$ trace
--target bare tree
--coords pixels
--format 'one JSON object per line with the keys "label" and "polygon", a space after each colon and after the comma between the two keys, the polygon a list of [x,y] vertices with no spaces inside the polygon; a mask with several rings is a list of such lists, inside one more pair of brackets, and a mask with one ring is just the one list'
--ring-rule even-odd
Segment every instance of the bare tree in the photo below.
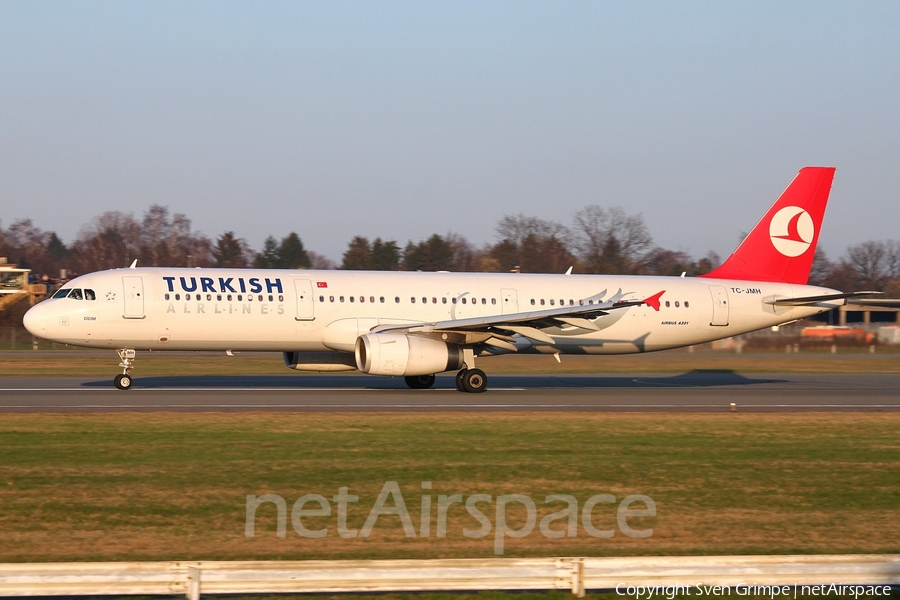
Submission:
{"label": "bare tree", "polygon": [[563,225],[558,223],[520,214],[516,215],[505,215],[495,228],[498,238],[502,241],[510,241],[520,246],[529,235],[537,239],[546,239],[554,236],[560,239],[566,239],[570,231]]}
{"label": "bare tree", "polygon": [[887,277],[892,280],[900,280],[900,243],[896,240],[888,240],[884,242],[885,248],[885,272]]}
{"label": "bare tree", "polygon": [[458,233],[450,232],[445,238],[453,250],[453,263],[456,269],[460,271],[467,272],[478,271],[481,261],[481,255],[480,251],[473,247],[465,237]]}
{"label": "bare tree", "polygon": [[170,266],[169,248],[167,243],[170,232],[171,223],[169,219],[168,208],[154,203],[146,212],[141,224],[142,244],[142,258],[144,263],[153,266]]}
{"label": "bare tree", "polygon": [[51,261],[47,251],[48,244],[52,234],[36,227],[31,219],[21,219],[12,223],[5,236],[11,256],[10,258],[16,263],[22,266],[45,272],[50,269]]}
{"label": "bare tree", "polygon": [[593,205],[582,209],[575,215],[573,228],[576,248],[583,265],[590,273],[635,273],[639,270],[646,251],[651,247],[652,239],[646,227],[642,215],[629,215],[620,207],[605,209],[599,206]]}
{"label": "bare tree", "polygon": [[140,226],[132,216],[116,211],[109,211],[98,216],[90,223],[82,227],[73,246],[73,257],[76,271],[81,272],[126,267],[134,260],[140,257],[141,243]]}
{"label": "bare tree", "polygon": [[313,251],[307,251],[307,253],[312,269],[321,270],[329,270],[337,268],[334,262],[326,257]]}
{"label": "bare tree", "polygon": [[857,245],[849,247],[847,251],[847,261],[855,273],[859,284],[869,289],[881,290],[887,282],[888,276],[887,269],[888,261],[888,250],[884,242],[874,241],[868,241]]}
{"label": "bare tree", "polygon": [[821,248],[817,248],[815,252],[808,281],[810,285],[825,285],[835,268],[835,265],[827,257],[825,253]]}
{"label": "bare tree", "polygon": [[500,271],[520,270],[524,272],[563,272],[567,269],[576,265],[577,260],[564,240],[571,238],[569,229],[559,223],[521,215],[505,215],[495,229],[501,240],[490,249],[490,260],[479,261],[487,268]]}

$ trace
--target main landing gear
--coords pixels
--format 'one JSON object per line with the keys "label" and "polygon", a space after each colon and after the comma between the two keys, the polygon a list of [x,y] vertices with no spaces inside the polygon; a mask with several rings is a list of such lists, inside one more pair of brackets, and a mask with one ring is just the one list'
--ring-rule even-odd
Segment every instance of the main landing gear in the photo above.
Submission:
{"label": "main landing gear", "polygon": [[411,389],[427,389],[432,387],[435,382],[435,375],[431,374],[431,375],[408,376],[404,378],[406,383]]}
{"label": "main landing gear", "polygon": [[[457,373],[456,378],[456,386],[459,391],[471,393],[480,393],[486,391],[487,387],[487,376],[481,369],[468,369],[464,368]],[[432,387],[435,381],[435,375],[422,375],[420,376],[406,376],[405,381],[409,388],[414,389],[427,389]]]}
{"label": "main landing gear", "polygon": [[131,388],[133,381],[129,373],[133,366],[136,355],[136,351],[132,349],[118,349],[117,353],[121,361],[119,365],[123,369],[123,373],[118,375],[114,379],[114,383],[115,387],[121,390],[127,390]]}
{"label": "main landing gear", "polygon": [[481,393],[487,390],[487,377],[482,370],[475,368],[475,356],[473,348],[464,348],[463,352],[464,356],[462,368],[456,375],[456,386],[459,391],[470,393]]}
{"label": "main landing gear", "polygon": [[[468,348],[464,350],[464,361],[463,368],[456,374],[456,387],[460,392],[475,393],[480,393],[486,391],[487,387],[487,376],[483,371],[474,367],[475,356],[472,350]],[[408,386],[413,389],[427,389],[432,387],[435,382],[435,375],[431,374],[430,375],[406,376],[405,381]]]}
{"label": "main landing gear", "polygon": [[468,369],[464,368],[457,373],[456,378],[456,386],[459,391],[471,393],[480,393],[486,391],[487,387],[487,375],[481,370],[476,368]]}

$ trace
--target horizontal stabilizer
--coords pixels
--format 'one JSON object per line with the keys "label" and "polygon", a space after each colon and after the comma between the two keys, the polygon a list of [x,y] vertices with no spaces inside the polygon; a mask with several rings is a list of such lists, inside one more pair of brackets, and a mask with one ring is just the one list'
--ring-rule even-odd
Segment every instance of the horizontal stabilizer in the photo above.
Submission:
{"label": "horizontal stabilizer", "polygon": [[859,306],[863,308],[868,307],[897,308],[900,308],[900,299],[886,298],[871,298],[867,299],[861,298],[848,300],[848,304]]}
{"label": "horizontal stabilizer", "polygon": [[847,293],[812,296],[793,298],[784,298],[764,299],[763,303],[775,306],[805,306],[818,304],[818,303],[844,299],[845,300],[879,294],[883,292],[871,291],[860,291]]}

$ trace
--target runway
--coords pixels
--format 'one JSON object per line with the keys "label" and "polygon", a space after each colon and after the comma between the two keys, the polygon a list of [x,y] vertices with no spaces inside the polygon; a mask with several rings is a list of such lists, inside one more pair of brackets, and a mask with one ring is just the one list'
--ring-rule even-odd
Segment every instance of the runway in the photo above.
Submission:
{"label": "runway", "polygon": [[109,379],[53,377],[0,377],[0,412],[57,412],[61,413],[151,411],[198,412],[213,411],[236,412],[261,411],[308,412],[375,412],[484,411],[701,412],[900,411],[900,374],[740,374],[732,372],[697,371],[675,375],[489,375],[489,391],[478,395],[457,392],[453,375],[439,376],[432,390],[408,390],[402,378],[384,378],[354,375],[214,376],[137,377],[131,391],[116,390]]}

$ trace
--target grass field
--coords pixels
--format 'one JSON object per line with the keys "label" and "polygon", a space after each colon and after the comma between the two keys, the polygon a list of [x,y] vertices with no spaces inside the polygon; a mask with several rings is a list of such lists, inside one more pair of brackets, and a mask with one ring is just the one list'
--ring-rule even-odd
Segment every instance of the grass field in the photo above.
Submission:
{"label": "grass field", "polygon": [[[158,414],[2,415],[0,436],[0,562],[82,560],[410,558],[493,556],[495,537],[468,538],[462,532],[480,525],[459,503],[448,509],[446,537],[436,537],[437,495],[525,494],[534,500],[541,517],[565,505],[543,503],[549,494],[572,494],[581,505],[594,494],[613,494],[618,502],[630,494],[646,494],[656,503],[657,516],[629,519],[635,529],[653,528],[650,538],[627,538],[616,525],[615,504],[599,504],[592,514],[597,529],[614,529],[612,539],[589,537],[579,521],[575,537],[547,538],[536,529],[521,539],[505,538],[506,556],[900,552],[900,415],[895,413],[666,415],[516,414]],[[361,529],[385,481],[397,481],[416,531],[420,533],[421,496],[432,496],[431,536],[406,537],[399,516],[380,516],[369,537],[344,538],[337,534],[337,504],[330,517],[304,517],[307,529],[327,528],[327,535],[314,540],[297,534],[288,519],[286,537],[276,537],[274,504],[259,507],[254,538],[245,537],[246,495],[279,494],[289,506],[303,494],[319,494],[330,500],[344,486],[360,500],[348,509],[347,527]],[[511,528],[524,523],[525,507],[510,504],[506,513]],[[496,525],[493,505],[482,505],[483,513]],[[422,491],[422,481],[432,481],[432,490]]]}
{"label": "grass field", "polygon": [[[534,500],[541,518],[565,505],[544,503],[547,494],[572,494],[580,507],[594,494],[646,494],[656,503],[657,516],[630,518],[634,529],[653,528],[649,538],[629,538],[616,525],[615,504],[599,504],[592,513],[595,526],[615,531],[612,539],[590,537],[578,518],[575,537],[547,538],[536,527],[524,539],[503,538],[506,556],[900,552],[900,415],[892,413],[667,415],[473,414],[159,414],[0,415],[0,562],[88,560],[423,558],[494,556],[497,503],[480,505],[494,529],[484,538],[466,538],[461,531],[481,525],[458,503],[447,510],[447,537],[436,537],[438,495],[523,494]],[[803,349],[799,354],[776,352],[673,351],[646,355],[591,357],[509,356],[480,361],[488,373],[675,373],[703,369],[762,372],[900,373],[900,354],[840,348],[838,352]],[[135,376],[257,374],[310,377],[284,368],[280,354],[140,353]],[[113,351],[58,350],[0,352],[0,376],[109,376],[117,370]],[[360,500],[348,505],[347,528],[361,529],[385,481],[397,481],[417,533],[421,532],[421,497],[431,496],[430,536],[407,537],[398,516],[381,516],[369,537],[342,538],[337,532],[335,495],[343,485]],[[283,496],[287,509],[303,494],[320,494],[333,503],[331,517],[303,517],[307,529],[328,528],[324,539],[299,536],[288,517],[285,537],[277,537],[275,505],[265,503],[257,510],[255,537],[245,537],[247,494]],[[455,598],[494,600],[572,597],[567,594],[485,594],[384,594],[366,598],[436,600]],[[510,527],[519,528],[526,518],[523,506],[512,503],[505,512]],[[614,594],[588,594],[603,599],[621,597]],[[550,528],[564,529],[565,519]]]}
{"label": "grass field", "polygon": [[[842,348],[834,355],[826,349],[803,349],[800,353],[760,352],[737,354],[733,352],[705,350],[690,352],[685,349],[645,354],[610,356],[562,356],[559,363],[550,355],[499,356],[481,359],[477,365],[490,373],[678,373],[701,369],[726,370],[745,373],[900,373],[900,352],[880,348],[875,354],[864,350]],[[138,352],[134,377],[173,375],[228,375],[245,374],[315,376],[287,370],[279,353],[241,353],[231,357],[221,353],[197,352]],[[111,376],[118,372],[118,358],[113,350],[28,350],[0,352],[0,376]]]}

